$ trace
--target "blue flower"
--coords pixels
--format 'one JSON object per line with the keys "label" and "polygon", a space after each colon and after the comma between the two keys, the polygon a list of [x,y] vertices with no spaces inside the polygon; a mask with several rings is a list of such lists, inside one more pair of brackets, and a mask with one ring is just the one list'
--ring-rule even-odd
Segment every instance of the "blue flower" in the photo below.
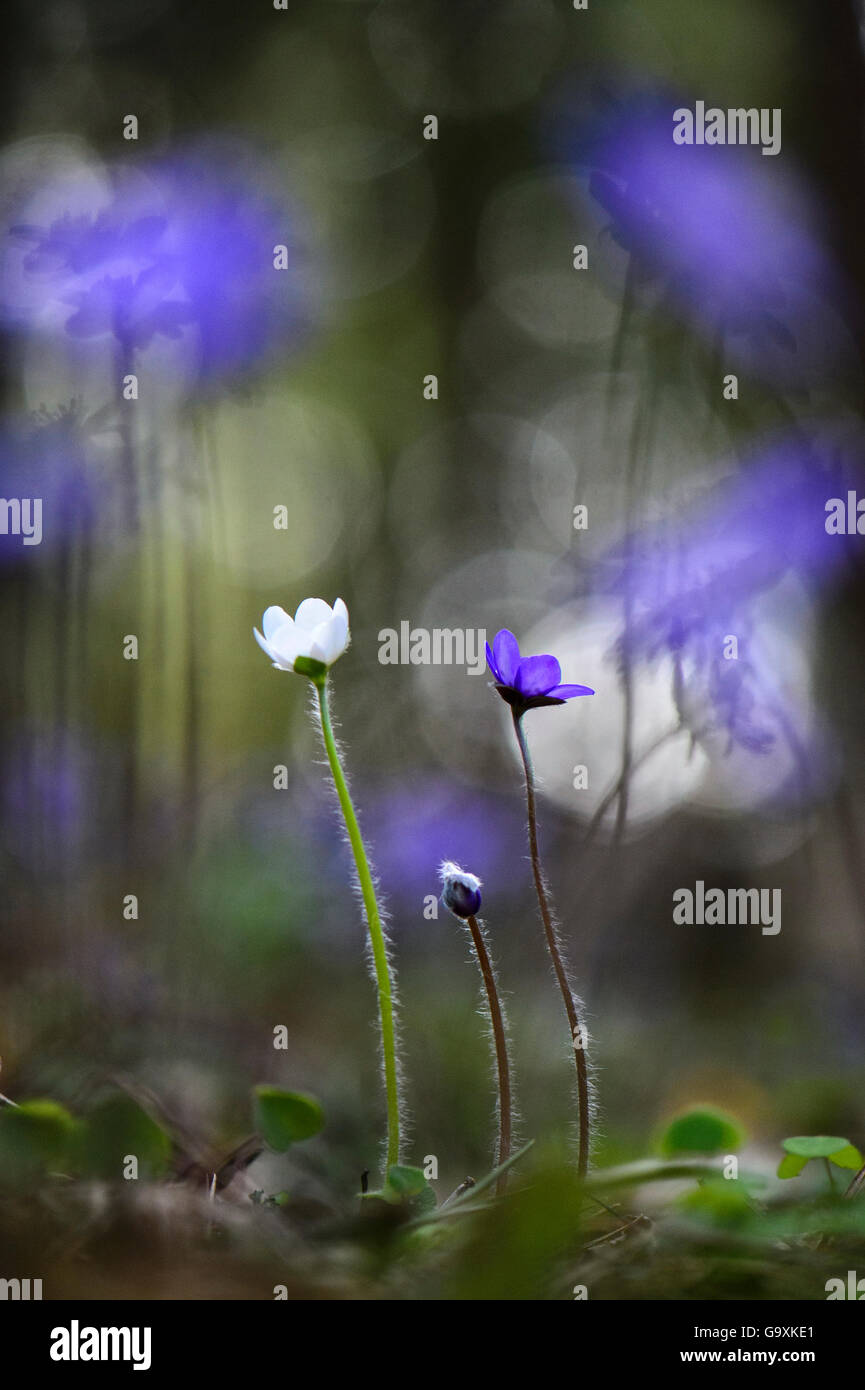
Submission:
{"label": "blue flower", "polygon": [[551,654],[521,657],[517,638],[507,629],[502,629],[495,636],[492,651],[486,643],[487,663],[495,679],[497,691],[507,703],[520,712],[536,707],[562,704],[571,698],[595,694],[594,690],[586,686],[561,683],[561,669],[558,660]]}

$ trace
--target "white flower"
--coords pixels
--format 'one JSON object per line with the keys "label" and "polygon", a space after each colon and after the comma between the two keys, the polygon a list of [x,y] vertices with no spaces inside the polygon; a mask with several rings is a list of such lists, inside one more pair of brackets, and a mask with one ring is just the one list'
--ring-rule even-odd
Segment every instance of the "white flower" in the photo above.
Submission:
{"label": "white flower", "polygon": [[309,658],[330,667],[345,651],[349,642],[349,624],[347,607],[340,597],[331,608],[323,599],[307,598],[299,606],[293,619],[279,606],[270,606],[263,615],[263,634],[254,628],[254,637],[277,669],[293,671],[298,657]]}

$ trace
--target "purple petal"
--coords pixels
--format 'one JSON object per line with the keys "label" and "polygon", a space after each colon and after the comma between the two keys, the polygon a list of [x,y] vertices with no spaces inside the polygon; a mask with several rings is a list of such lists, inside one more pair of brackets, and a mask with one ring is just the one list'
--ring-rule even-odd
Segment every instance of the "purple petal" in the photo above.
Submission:
{"label": "purple petal", "polygon": [[494,638],[493,651],[495,665],[493,674],[497,673],[501,684],[513,686],[517,678],[520,665],[519,645],[514,634],[507,629],[501,629]]}
{"label": "purple petal", "polygon": [[498,683],[502,683],[501,676],[496,666],[492,651],[488,642],[485,645],[487,663],[491,673],[495,678]]}
{"label": "purple petal", "polygon": [[560,682],[561,670],[558,660],[552,655],[546,654],[524,658],[520,661],[516,681],[516,688],[525,696],[545,695]]}
{"label": "purple petal", "polygon": [[561,684],[546,692],[548,696],[566,700],[574,697],[595,694],[594,690],[587,686],[572,684]]}

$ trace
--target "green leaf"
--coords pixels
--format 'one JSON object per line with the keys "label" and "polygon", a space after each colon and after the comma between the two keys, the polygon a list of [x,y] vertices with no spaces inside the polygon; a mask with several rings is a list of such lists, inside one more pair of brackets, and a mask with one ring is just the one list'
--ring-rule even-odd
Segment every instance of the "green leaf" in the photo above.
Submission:
{"label": "green leaf", "polygon": [[521,1159],[535,1144],[536,1140],[532,1139],[516,1151],[504,1162],[492,1170],[476,1182],[459,1197],[453,1199],[449,1205],[449,1209],[464,1204],[474,1202],[483,1191],[493,1185],[501,1174],[507,1171]]}
{"label": "green leaf", "polygon": [[778,1178],[785,1179],[789,1179],[798,1175],[806,1165],[809,1160],[804,1156],[793,1154],[786,1154],[779,1164],[777,1171]]}
{"label": "green leaf", "polygon": [[384,1199],[391,1203],[401,1203],[409,1205],[418,1212],[425,1212],[435,1209],[437,1205],[435,1193],[421,1169],[405,1165],[393,1165],[388,1169],[386,1181],[381,1194]]}
{"label": "green leaf", "polygon": [[711,1154],[732,1152],[741,1147],[744,1141],[744,1134],[735,1119],[724,1112],[711,1106],[692,1107],[672,1119],[661,1139],[661,1151],[668,1157],[677,1154]]}
{"label": "green leaf", "polygon": [[861,1153],[853,1144],[847,1144],[846,1146],[830,1155],[830,1159],[833,1164],[842,1168],[857,1171],[865,1164]]}
{"label": "green leaf", "polygon": [[710,1178],[679,1198],[679,1204],[683,1209],[723,1227],[739,1225],[751,1218],[752,1209],[747,1187],[743,1182],[734,1179]]}
{"label": "green leaf", "polygon": [[795,1136],[782,1140],[782,1147],[787,1153],[802,1156],[807,1160],[815,1158],[830,1158],[835,1154],[852,1148],[847,1139],[843,1138],[827,1136]]}
{"label": "green leaf", "polygon": [[170,1137],[132,1097],[122,1094],[112,1094],[102,1101],[85,1117],[80,1136],[79,1149],[81,1166],[88,1174],[108,1179],[119,1179],[123,1177],[124,1160],[131,1155],[138,1160],[138,1178],[154,1178],[164,1175],[169,1165],[172,1146]]}
{"label": "green leaf", "polygon": [[420,1168],[403,1165],[393,1165],[388,1169],[386,1184],[398,1198],[415,1196],[424,1189],[428,1181]]}
{"label": "green leaf", "polygon": [[[415,1228],[427,1223],[432,1219],[445,1220],[453,1216],[488,1209],[490,1203],[481,1195],[497,1181],[498,1177],[522,1159],[535,1144],[535,1140],[531,1139],[504,1162],[475,1183],[458,1197],[451,1197],[430,1215],[426,1213],[412,1223]],[[477,1200],[480,1195],[482,1200]]]}
{"label": "green leaf", "polygon": [[669,1160],[645,1159],[637,1160],[603,1169],[596,1169],[589,1172],[585,1181],[587,1188],[597,1190],[640,1185],[646,1183],[693,1177],[699,1180],[720,1174],[722,1166],[720,1159],[692,1158],[683,1157]]}
{"label": "green leaf", "polygon": [[57,1169],[65,1164],[71,1153],[77,1130],[76,1122],[70,1113],[59,1103],[46,1099],[28,1101],[16,1106],[7,1105],[0,1108],[0,1169],[10,1173],[50,1168]]}
{"label": "green leaf", "polygon": [[272,1086],[260,1085],[254,1089],[254,1123],[257,1131],[271,1148],[279,1152],[285,1151],[294,1143],[309,1139],[320,1131],[324,1124],[324,1114],[318,1101],[309,1095],[285,1091]]}

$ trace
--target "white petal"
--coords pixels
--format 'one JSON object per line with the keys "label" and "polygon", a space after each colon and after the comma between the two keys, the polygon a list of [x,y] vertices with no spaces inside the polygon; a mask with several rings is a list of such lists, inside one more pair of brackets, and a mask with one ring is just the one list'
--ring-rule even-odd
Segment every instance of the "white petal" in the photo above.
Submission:
{"label": "white petal", "polygon": [[330,665],[340,654],[338,640],[338,634],[333,633],[333,620],[327,623],[321,623],[313,631],[310,639],[313,647],[324,654],[316,658]]}
{"label": "white petal", "polygon": [[[328,664],[328,659],[326,654],[325,647],[316,640],[312,640],[308,653],[309,657],[326,665]],[[317,629],[319,632],[323,629]]]}
{"label": "white petal", "polygon": [[292,670],[297,656],[305,653],[305,634],[299,633],[294,623],[290,621],[277,629],[271,637],[268,645],[274,661],[286,670]]}
{"label": "white petal", "polygon": [[332,617],[332,609],[324,600],[316,598],[307,598],[299,605],[294,620],[299,628],[310,631],[322,624],[330,621]]}
{"label": "white petal", "polygon": [[341,599],[337,599],[334,606],[333,630],[339,634],[340,641],[338,649],[335,653],[334,659],[343,654],[349,644],[349,623],[347,607]]}
{"label": "white petal", "polygon": [[258,644],[272,662],[276,668],[290,670],[294,668],[290,665],[284,664],[278,657],[278,655],[257,629],[254,629],[254,636]]}
{"label": "white petal", "polygon": [[348,636],[346,623],[342,615],[337,613],[328,626],[325,641],[321,643],[327,654],[327,665],[334,663],[346,650]]}
{"label": "white petal", "polygon": [[265,638],[269,640],[277,629],[285,623],[294,621],[280,606],[269,606],[263,616],[262,628]]}

